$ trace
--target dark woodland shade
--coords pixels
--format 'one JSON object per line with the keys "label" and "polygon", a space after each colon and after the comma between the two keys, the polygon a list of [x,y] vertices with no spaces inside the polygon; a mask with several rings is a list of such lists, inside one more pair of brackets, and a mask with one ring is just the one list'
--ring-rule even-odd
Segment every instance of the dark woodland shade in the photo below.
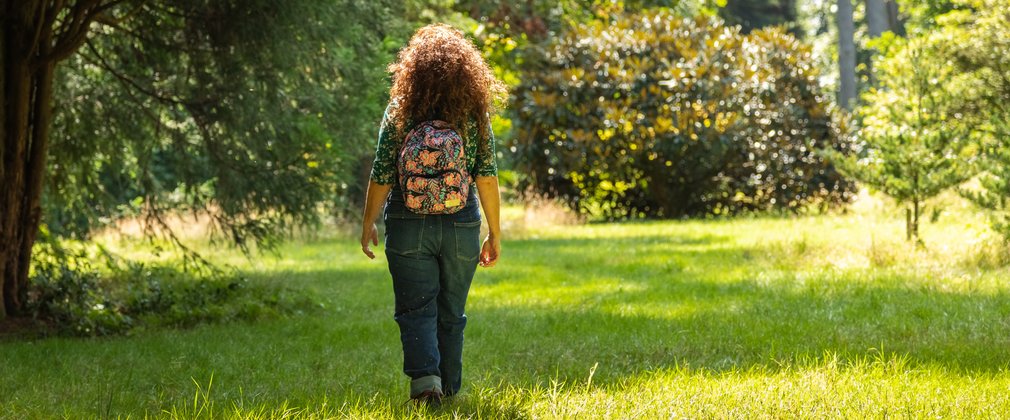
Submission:
{"label": "dark woodland shade", "polygon": [[732,0],[727,2],[726,6],[719,10],[719,15],[730,24],[740,25],[744,34],[749,33],[753,30],[775,25],[786,25],[792,32],[791,24],[795,23],[798,17],[796,0]]}

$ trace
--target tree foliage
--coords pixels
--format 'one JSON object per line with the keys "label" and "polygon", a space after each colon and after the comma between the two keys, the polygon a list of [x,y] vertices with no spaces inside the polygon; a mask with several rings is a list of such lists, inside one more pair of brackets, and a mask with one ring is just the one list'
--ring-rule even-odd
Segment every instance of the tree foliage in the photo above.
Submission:
{"label": "tree foliage", "polygon": [[961,89],[958,93],[967,100],[965,113],[974,116],[972,126],[982,137],[983,165],[984,173],[981,179],[982,191],[965,193],[979,206],[993,212],[992,227],[1006,239],[1010,240],[1010,159],[1010,64],[1010,0],[983,0],[966,2],[960,6],[973,6],[974,10],[970,12],[956,12],[946,16],[943,30],[947,41],[953,47],[956,69],[965,75],[974,85],[974,89]]}
{"label": "tree foliage", "polygon": [[669,217],[778,208],[798,209],[811,203],[843,203],[853,188],[815,153],[820,148],[846,149],[844,141],[833,128],[827,102],[820,92],[808,49],[782,31],[757,31],[747,37],[713,17],[683,19],[668,11],[656,10],[640,14],[626,15],[612,23],[593,23],[574,27],[524,64],[522,81],[513,104],[515,133],[512,148],[515,160],[536,190],[563,197],[574,207],[598,217],[656,216]]}

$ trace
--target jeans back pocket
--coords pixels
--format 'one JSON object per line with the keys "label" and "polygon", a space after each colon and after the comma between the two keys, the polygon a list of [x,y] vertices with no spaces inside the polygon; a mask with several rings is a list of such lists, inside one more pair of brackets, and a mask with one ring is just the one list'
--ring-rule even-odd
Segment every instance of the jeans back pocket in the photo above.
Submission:
{"label": "jeans back pocket", "polygon": [[467,261],[476,261],[479,256],[480,250],[480,234],[481,220],[469,222],[453,222],[455,234],[457,253],[457,258]]}
{"label": "jeans back pocket", "polygon": [[391,252],[399,254],[412,254],[420,252],[423,240],[424,222],[424,216],[415,214],[388,214],[384,217],[385,229],[385,248],[387,252]]}

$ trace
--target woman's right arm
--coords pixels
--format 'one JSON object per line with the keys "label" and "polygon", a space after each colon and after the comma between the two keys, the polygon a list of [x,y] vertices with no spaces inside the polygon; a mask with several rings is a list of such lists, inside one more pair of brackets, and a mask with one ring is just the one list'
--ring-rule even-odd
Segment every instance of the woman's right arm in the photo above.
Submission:
{"label": "woman's right arm", "polygon": [[375,223],[382,207],[392,187],[392,184],[386,185],[378,184],[373,181],[369,181],[366,194],[366,198],[363,212],[361,240],[362,252],[371,259],[376,258],[368,243],[378,246],[378,242],[377,229]]}
{"label": "woman's right arm", "polygon": [[389,119],[390,108],[394,105],[390,104],[385,111],[381,122],[376,150],[376,156],[370,173],[363,212],[361,240],[362,252],[370,258],[375,259],[374,254],[370,248],[369,243],[378,246],[377,230],[375,224],[384,203],[395,181],[395,164],[398,145],[394,137],[396,131]]}

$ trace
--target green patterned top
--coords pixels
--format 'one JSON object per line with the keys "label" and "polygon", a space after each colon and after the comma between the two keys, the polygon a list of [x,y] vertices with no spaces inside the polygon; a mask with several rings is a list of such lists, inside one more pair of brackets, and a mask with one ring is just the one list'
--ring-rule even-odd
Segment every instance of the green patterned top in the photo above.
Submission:
{"label": "green patterned top", "polygon": [[[380,127],[375,159],[371,170],[370,179],[374,182],[381,185],[390,185],[396,183],[398,178],[396,161],[404,139],[397,135],[395,126],[389,119],[390,109],[396,105],[392,102],[385,110]],[[487,130],[488,137],[487,141],[478,141],[479,131],[476,123],[471,123],[466,126],[465,145],[465,155],[470,176],[474,178],[484,176],[497,176],[497,168],[495,156],[495,140],[490,126]]]}

